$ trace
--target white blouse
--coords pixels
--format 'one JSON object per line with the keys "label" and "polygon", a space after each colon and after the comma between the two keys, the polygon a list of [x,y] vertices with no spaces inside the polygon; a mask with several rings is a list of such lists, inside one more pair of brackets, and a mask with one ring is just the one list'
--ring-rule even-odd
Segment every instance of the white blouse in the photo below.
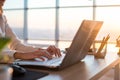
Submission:
{"label": "white blouse", "polygon": [[32,46],[25,45],[21,43],[21,42],[12,30],[9,26],[7,22],[6,18],[3,14],[1,17],[0,15],[0,37],[10,37],[11,38],[11,42],[9,43],[8,48],[11,50],[7,51],[4,51],[1,53],[6,54],[7,54],[12,57],[13,57],[14,53],[17,51],[25,52],[29,52],[37,50],[37,48],[35,48]]}

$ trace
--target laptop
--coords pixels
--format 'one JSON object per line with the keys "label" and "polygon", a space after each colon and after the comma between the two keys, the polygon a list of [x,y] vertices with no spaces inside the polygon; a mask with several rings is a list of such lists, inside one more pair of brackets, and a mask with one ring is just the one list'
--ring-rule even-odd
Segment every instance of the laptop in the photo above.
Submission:
{"label": "laptop", "polygon": [[35,66],[39,67],[39,66],[43,67],[52,68],[62,69],[70,66],[79,62],[87,55],[88,51],[90,48],[98,33],[103,23],[103,21],[86,20],[83,20],[76,34],[73,39],[71,44],[65,53],[60,53],[63,55],[59,58],[54,58],[50,60],[45,61],[31,60],[17,60],[12,63],[15,64],[16,64],[24,66]]}

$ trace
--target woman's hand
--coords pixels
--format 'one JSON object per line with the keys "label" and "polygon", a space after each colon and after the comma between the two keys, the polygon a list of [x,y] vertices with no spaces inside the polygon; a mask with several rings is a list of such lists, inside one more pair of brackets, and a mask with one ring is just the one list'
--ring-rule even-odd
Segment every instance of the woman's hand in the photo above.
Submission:
{"label": "woman's hand", "polygon": [[46,49],[49,53],[51,55],[55,55],[56,57],[60,57],[61,55],[60,49],[56,47],[51,45],[52,46],[50,46]]}
{"label": "woman's hand", "polygon": [[26,60],[30,59],[39,58],[43,60],[44,62],[44,58],[42,57],[45,57],[49,59],[52,59],[52,55],[48,54],[48,53],[45,49],[41,49],[33,52],[24,53],[20,52],[16,52],[14,55],[15,58],[18,59],[22,59]]}
{"label": "woman's hand", "polygon": [[52,56],[55,55],[56,57],[60,57],[61,55],[60,49],[55,47],[56,46],[50,46],[46,49],[39,49],[35,51],[31,52],[24,53],[22,52],[16,52],[14,55],[15,58],[18,59],[22,59],[26,60],[30,59],[39,58],[43,60],[44,62],[44,58],[42,57],[45,57],[49,59],[52,59]]}

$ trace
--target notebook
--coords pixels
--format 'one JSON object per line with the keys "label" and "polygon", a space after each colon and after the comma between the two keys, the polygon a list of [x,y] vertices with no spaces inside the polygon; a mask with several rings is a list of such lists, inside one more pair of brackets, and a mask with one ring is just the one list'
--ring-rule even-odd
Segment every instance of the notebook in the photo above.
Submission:
{"label": "notebook", "polygon": [[43,62],[41,61],[33,60],[35,61],[23,60],[17,60],[14,62],[12,63],[15,64],[22,65],[26,66],[24,65],[29,66],[27,65],[32,66],[38,66],[36,67],[40,66],[50,68],[55,68],[62,69],[70,66],[75,64],[76,63],[80,62],[83,58],[84,59],[85,56],[87,55],[88,51],[90,48],[98,33],[103,23],[103,21],[86,20],[83,20],[78,30],[73,39],[71,44],[65,53],[60,53],[63,55],[59,58],[54,58],[50,60],[44,61]]}

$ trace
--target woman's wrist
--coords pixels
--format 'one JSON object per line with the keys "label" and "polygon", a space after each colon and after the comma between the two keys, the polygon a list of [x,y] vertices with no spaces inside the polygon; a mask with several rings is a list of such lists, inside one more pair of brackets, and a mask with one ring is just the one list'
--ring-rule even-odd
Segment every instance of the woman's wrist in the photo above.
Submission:
{"label": "woman's wrist", "polygon": [[22,53],[18,52],[15,52],[14,54],[14,58],[17,59],[22,59]]}

